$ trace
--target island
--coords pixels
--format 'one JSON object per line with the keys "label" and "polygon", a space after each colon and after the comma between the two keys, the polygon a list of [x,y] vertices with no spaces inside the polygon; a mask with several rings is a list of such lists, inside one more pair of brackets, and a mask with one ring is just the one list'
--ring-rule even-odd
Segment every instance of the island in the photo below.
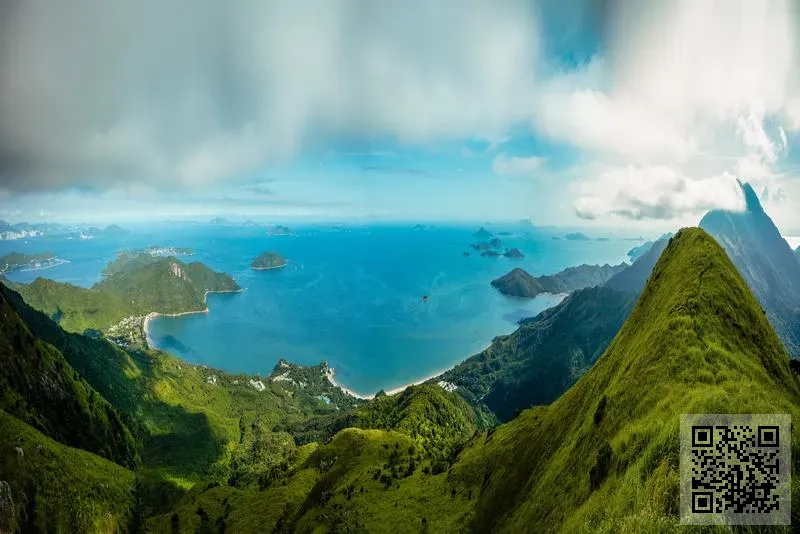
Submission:
{"label": "island", "polygon": [[512,248],[507,250],[506,250],[503,255],[504,256],[509,258],[520,259],[525,257],[523,253],[517,248]]}
{"label": "island", "polygon": [[268,230],[269,235],[274,236],[289,236],[294,235],[291,229],[285,226],[281,225],[276,225]]}
{"label": "island", "polygon": [[493,237],[493,234],[485,229],[484,227],[481,227],[478,231],[473,234],[474,237],[481,239],[488,239]]}
{"label": "island", "polygon": [[574,232],[566,235],[565,238],[566,240],[577,241],[588,241],[592,238],[590,238],[586,235],[580,232]]}
{"label": "island", "polygon": [[482,258],[483,257],[499,257],[500,255],[501,254],[496,251],[492,250],[488,250],[481,253]]}
{"label": "island", "polygon": [[565,269],[552,275],[534,277],[521,268],[516,268],[505,275],[491,282],[491,285],[507,296],[532,298],[542,293],[568,293],[582,288],[603,285],[616,274],[627,268],[629,264],[623,263],[616,265],[582,265]]}
{"label": "island", "polygon": [[469,257],[470,255],[470,253],[466,251],[464,251],[463,253],[462,251],[462,256],[465,257]]}
{"label": "island", "polygon": [[471,248],[478,251],[485,250],[489,250],[493,247],[490,243],[486,242],[481,242],[479,243],[475,243],[470,245],[470,249]]}
{"label": "island", "polygon": [[493,247],[495,248],[499,248],[502,246],[502,242],[500,238],[495,237],[491,239],[490,239],[488,243]]}
{"label": "island", "polygon": [[116,237],[130,234],[130,231],[115,224],[111,224],[103,230],[103,235],[111,237]]}
{"label": "island", "polygon": [[20,270],[33,270],[44,269],[67,263],[67,261],[55,257],[53,253],[49,252],[45,252],[33,254],[29,254],[13,252],[0,257],[0,274],[4,274]]}
{"label": "island", "polygon": [[279,254],[272,252],[264,252],[253,260],[250,267],[255,270],[263,270],[276,269],[284,267],[287,265],[287,261]]}
{"label": "island", "polygon": [[210,220],[210,224],[217,225],[223,225],[227,226],[231,225],[230,221],[224,218],[220,217],[217,217]]}

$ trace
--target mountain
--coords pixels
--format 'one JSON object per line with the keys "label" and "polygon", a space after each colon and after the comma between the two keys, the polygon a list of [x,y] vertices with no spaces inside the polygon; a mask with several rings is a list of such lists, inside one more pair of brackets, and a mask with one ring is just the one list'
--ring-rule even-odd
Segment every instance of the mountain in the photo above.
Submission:
{"label": "mountain", "polygon": [[111,224],[103,230],[103,234],[107,236],[116,237],[130,234],[130,231],[115,224]]}
{"label": "mountain", "polygon": [[661,255],[669,243],[669,238],[663,237],[651,245],[649,249],[636,260],[628,268],[624,269],[617,273],[608,280],[605,285],[611,289],[638,294],[642,291],[653,269]]}
{"label": "mountain", "polygon": [[485,229],[486,228],[482,227],[472,235],[475,237],[479,239],[485,240],[489,239],[493,237],[493,234]]}
{"label": "mountain", "polygon": [[28,267],[35,267],[37,263],[47,263],[55,259],[55,255],[50,252],[46,252],[30,254],[13,252],[0,256],[0,273],[5,273]]}
{"label": "mountain", "polygon": [[0,284],[0,367],[4,371],[0,375],[0,408],[59,442],[95,453],[126,467],[134,467],[138,461],[137,444],[118,412],[75,372],[58,349],[34,336],[13,308],[7,296],[9,290]]}
{"label": "mountain", "polygon": [[[632,248],[627,252],[627,256],[628,256],[631,262],[635,261],[644,254],[651,248],[655,241],[648,240],[643,243]],[[660,241],[662,240],[669,239],[673,234],[669,232],[661,235],[656,241]]]}
{"label": "mountain", "polygon": [[521,268],[516,268],[505,275],[491,282],[491,285],[498,289],[501,293],[510,296],[532,298],[541,293],[567,293],[581,288],[603,285],[613,276],[629,267],[626,263],[613,266],[607,265],[582,265],[565,269],[555,274],[536,277],[532,276]]}
{"label": "mountain", "polygon": [[[450,416],[437,420],[437,413],[451,414],[455,403],[447,401],[449,393],[429,386],[407,390],[400,399],[382,397],[357,410],[371,414],[362,421],[377,428],[345,428],[326,443],[301,445],[277,476],[252,488],[210,483],[185,494],[172,509],[147,521],[152,531],[223,529],[238,532],[368,532],[393,530],[431,532],[553,532],[558,531],[653,532],[678,531],[679,457],[679,419],[681,413],[787,413],[799,416],[800,388],[781,344],[747,286],[721,248],[701,229],[684,229],[675,236],[665,250],[634,309],[606,351],[575,385],[551,404],[526,410],[506,424],[472,433],[443,463],[428,450],[440,442],[435,436],[460,434],[446,431]],[[793,447],[800,447],[800,439],[795,431]],[[462,425],[461,441],[471,428]],[[434,440],[420,439],[421,429]]]}
{"label": "mountain", "polygon": [[211,291],[237,291],[241,287],[226,273],[216,273],[202,263],[194,262],[187,264],[173,257],[162,257],[143,252],[142,254],[121,254],[105,267],[103,280],[88,289],[64,283],[38,278],[29,284],[12,284],[12,288],[20,293],[30,305],[44,312],[67,330],[81,332],[87,329],[106,331],[124,318],[132,316],[143,316],[151,312],[176,313],[205,310],[205,293]]}
{"label": "mountain", "polygon": [[792,357],[800,357],[800,262],[768,215],[764,211],[755,192],[749,184],[741,184],[746,207],[742,213],[717,209],[706,214],[699,225],[715,238],[725,250],[763,307],[772,325],[778,333]]}
{"label": "mountain", "polygon": [[585,373],[602,353],[616,334],[633,307],[637,295],[602,287],[593,287],[577,290],[557,305],[522,323],[513,334],[496,337],[488,348],[433,380],[444,381],[458,388],[456,391],[477,406],[485,405],[502,422],[514,417],[519,410],[535,404],[545,404],[555,399]]}
{"label": "mountain", "polygon": [[[683,229],[666,248],[631,315],[604,354],[577,384],[551,405],[528,410],[512,422],[475,438],[450,471],[451,480],[479,494],[471,526],[474,531],[526,532],[534,524],[539,531],[664,531],[677,529],[679,481],[679,414],[686,413],[787,413],[797,417],[800,394],[797,377],[790,371],[787,355],[753,295],[721,247],[701,229]],[[792,438],[794,448],[800,444],[797,431]]]}

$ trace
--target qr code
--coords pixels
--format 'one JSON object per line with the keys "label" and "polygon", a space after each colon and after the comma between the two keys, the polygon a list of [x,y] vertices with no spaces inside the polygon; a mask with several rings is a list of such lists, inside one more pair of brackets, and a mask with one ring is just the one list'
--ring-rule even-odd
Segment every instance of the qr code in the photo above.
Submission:
{"label": "qr code", "polygon": [[786,414],[683,414],[681,418],[681,523],[697,525],[723,524],[742,525],[789,525],[791,516],[791,445],[791,416]]}

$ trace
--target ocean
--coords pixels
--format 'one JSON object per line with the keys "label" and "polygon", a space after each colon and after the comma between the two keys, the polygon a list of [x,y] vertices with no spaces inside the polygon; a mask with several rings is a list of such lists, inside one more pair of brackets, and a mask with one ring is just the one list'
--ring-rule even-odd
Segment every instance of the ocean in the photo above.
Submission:
{"label": "ocean", "polygon": [[[581,263],[619,263],[638,241],[620,239],[577,241],[564,240],[565,231],[520,225],[490,225],[485,227],[503,241],[503,247],[518,247],[526,256],[522,259],[482,257],[468,246],[480,240],[472,236],[481,225],[437,225],[420,229],[410,225],[306,225],[294,227],[294,236],[270,236],[264,227],[228,226],[182,223],[131,227],[131,235],[90,239],[41,238],[0,242],[0,253],[50,251],[70,262],[47,270],[14,272],[8,278],[27,283],[38,276],[88,287],[100,279],[103,267],[121,250],[157,245],[194,248],[196,254],[181,260],[203,262],[215,270],[230,273],[245,290],[240,293],[208,295],[209,313],[174,317],[158,317],[150,322],[150,336],[156,346],[189,361],[237,372],[268,374],[280,358],[299,364],[317,364],[323,360],[336,369],[337,382],[366,396],[380,389],[389,390],[441,372],[485,348],[495,336],[512,332],[521,318],[532,316],[561,301],[562,295],[545,295],[529,300],[505,297],[490,286],[490,281],[519,266],[536,275],[547,274]],[[278,252],[290,262],[284,269],[255,271],[250,268],[250,261],[264,251]]]}

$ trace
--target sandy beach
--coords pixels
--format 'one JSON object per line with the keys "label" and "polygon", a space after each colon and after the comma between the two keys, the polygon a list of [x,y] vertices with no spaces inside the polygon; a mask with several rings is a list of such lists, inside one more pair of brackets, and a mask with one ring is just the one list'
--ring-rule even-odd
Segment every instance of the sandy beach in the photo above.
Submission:
{"label": "sandy beach", "polygon": [[[374,394],[368,395],[364,395],[356,392],[344,386],[336,381],[335,376],[335,369],[329,366],[326,376],[331,385],[340,389],[346,393],[354,397],[365,400],[370,400],[374,398]],[[410,386],[419,385],[439,376],[451,369],[451,367],[439,371],[426,377],[410,383],[389,390],[385,390],[385,393],[390,396],[398,394],[402,392]]]}
{"label": "sandy beach", "polygon": [[[206,305],[205,309],[171,314],[167,313],[151,312],[145,316],[142,326],[143,334],[148,347],[153,348],[154,346],[151,340],[149,329],[149,323],[153,318],[161,316],[164,317],[176,317],[197,314],[204,314],[209,312],[208,306]],[[207,297],[209,293],[238,293],[244,291],[244,287],[236,290],[204,291],[204,303],[207,303]]]}

